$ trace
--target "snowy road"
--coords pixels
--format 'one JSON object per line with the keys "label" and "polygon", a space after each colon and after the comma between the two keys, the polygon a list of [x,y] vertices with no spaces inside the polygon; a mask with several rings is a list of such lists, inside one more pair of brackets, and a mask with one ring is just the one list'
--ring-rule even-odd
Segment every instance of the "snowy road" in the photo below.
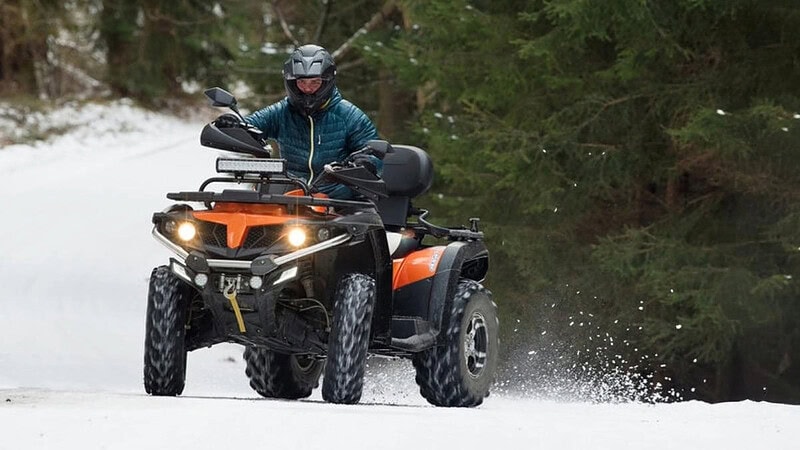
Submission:
{"label": "snowy road", "polygon": [[150,215],[166,206],[165,192],[194,189],[212,171],[215,152],[198,146],[199,123],[186,123],[122,107],[106,115],[88,117],[93,127],[84,127],[45,146],[0,148],[0,356],[0,449],[126,449],[161,448],[180,449],[229,448],[256,445],[297,448],[506,448],[647,449],[698,448],[798,448],[800,437],[800,407],[750,402],[714,405],[692,402],[667,405],[562,403],[493,395],[479,408],[467,410],[432,408],[419,397],[408,363],[372,361],[361,405],[343,406],[321,403],[318,392],[308,401],[295,402],[260,399],[247,385],[240,347],[226,345],[190,353],[185,394],[178,398],[150,398],[142,389],[142,351],[145,299],[150,268],[165,262],[169,253],[150,237]]}
{"label": "snowy road", "polygon": [[565,404],[506,399],[492,399],[478,409],[440,409],[423,406],[364,404],[353,406],[332,405],[314,401],[290,401],[256,400],[251,394],[246,397],[185,396],[178,398],[150,398],[138,393],[110,393],[96,394],[38,391],[1,392],[0,420],[3,430],[0,445],[2,449],[87,448],[139,449],[150,448],[190,449],[251,447],[260,444],[265,447],[314,449],[407,448],[432,449],[534,449],[539,448],[580,449],[796,449],[798,408],[750,403],[712,406],[696,403],[653,406]]}

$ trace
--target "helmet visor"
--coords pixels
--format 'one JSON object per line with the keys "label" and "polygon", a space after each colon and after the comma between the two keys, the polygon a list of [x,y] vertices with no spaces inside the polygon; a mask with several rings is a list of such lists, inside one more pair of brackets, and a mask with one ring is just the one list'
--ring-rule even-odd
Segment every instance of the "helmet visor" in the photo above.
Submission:
{"label": "helmet visor", "polygon": [[315,77],[313,78],[300,78],[295,81],[298,89],[304,94],[309,95],[313,94],[319,90],[323,84],[323,81],[321,77]]}

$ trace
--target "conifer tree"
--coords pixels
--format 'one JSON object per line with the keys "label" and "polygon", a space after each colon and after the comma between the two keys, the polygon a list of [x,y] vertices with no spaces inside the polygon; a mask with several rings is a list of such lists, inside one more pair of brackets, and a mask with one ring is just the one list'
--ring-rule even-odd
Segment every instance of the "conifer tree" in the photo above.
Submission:
{"label": "conifer tree", "polygon": [[799,367],[790,363],[800,358],[797,250],[798,178],[795,167],[800,141],[800,85],[797,81],[800,36],[793,32],[800,24],[800,5],[784,1],[721,0],[660,2],[625,0],[587,2],[578,0],[473,2],[457,1],[406,1],[416,31],[397,38],[380,59],[411,86],[424,86],[419,125],[420,136],[436,158],[440,192],[454,210],[479,209],[492,242],[493,257],[505,270],[492,272],[515,314],[530,314],[530,327],[538,332],[552,319],[565,329],[567,322],[556,316],[534,317],[546,297],[577,310],[593,310],[606,330],[626,337],[638,351],[618,349],[633,366],[647,366],[685,395],[717,400],[747,397],[800,400]]}

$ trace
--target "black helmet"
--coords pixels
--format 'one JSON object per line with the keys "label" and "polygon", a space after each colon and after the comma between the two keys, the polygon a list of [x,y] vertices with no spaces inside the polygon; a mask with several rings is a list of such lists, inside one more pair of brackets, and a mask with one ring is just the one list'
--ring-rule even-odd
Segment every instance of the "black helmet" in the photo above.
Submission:
{"label": "black helmet", "polygon": [[[311,44],[307,44],[296,49],[285,63],[283,70],[284,81],[289,103],[302,112],[309,115],[319,110],[329,99],[335,87],[336,66],[333,58],[327,50],[320,46]],[[296,80],[300,78],[317,78],[322,78],[322,86],[313,94],[304,94],[297,87]]]}

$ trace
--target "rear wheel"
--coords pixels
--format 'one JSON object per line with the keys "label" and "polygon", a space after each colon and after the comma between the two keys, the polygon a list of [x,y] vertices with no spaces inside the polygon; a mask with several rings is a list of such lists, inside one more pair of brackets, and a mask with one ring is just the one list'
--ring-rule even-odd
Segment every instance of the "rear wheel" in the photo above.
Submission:
{"label": "rear wheel", "polygon": [[328,344],[328,352],[322,390],[323,399],[332,403],[354,404],[360,400],[363,388],[363,381],[370,335],[371,323],[376,294],[375,281],[366,275],[358,274],[351,274],[342,278],[338,284],[334,300],[333,322]]}
{"label": "rear wheel", "polygon": [[243,355],[246,362],[246,374],[250,381],[250,385],[256,392],[265,397],[271,398],[294,399],[306,398],[311,395],[313,389],[317,387],[324,363],[307,356],[290,355],[277,353],[266,349],[249,346],[245,350]]}
{"label": "rear wheel", "polygon": [[146,319],[144,365],[144,385],[147,393],[158,396],[174,396],[182,393],[185,383],[186,359],[187,354],[185,345],[186,317],[188,307],[193,294],[193,289],[172,273],[168,267],[161,266],[154,269],[151,275],[149,288]]}
{"label": "rear wheel", "polygon": [[444,344],[419,353],[412,360],[417,373],[416,380],[422,394],[432,405],[451,407],[470,407],[480,405],[488,394],[497,366],[499,342],[499,322],[497,318],[496,307],[491,298],[491,293],[480,284],[472,280],[460,280],[448,316],[442,319],[447,328],[444,332]]}

